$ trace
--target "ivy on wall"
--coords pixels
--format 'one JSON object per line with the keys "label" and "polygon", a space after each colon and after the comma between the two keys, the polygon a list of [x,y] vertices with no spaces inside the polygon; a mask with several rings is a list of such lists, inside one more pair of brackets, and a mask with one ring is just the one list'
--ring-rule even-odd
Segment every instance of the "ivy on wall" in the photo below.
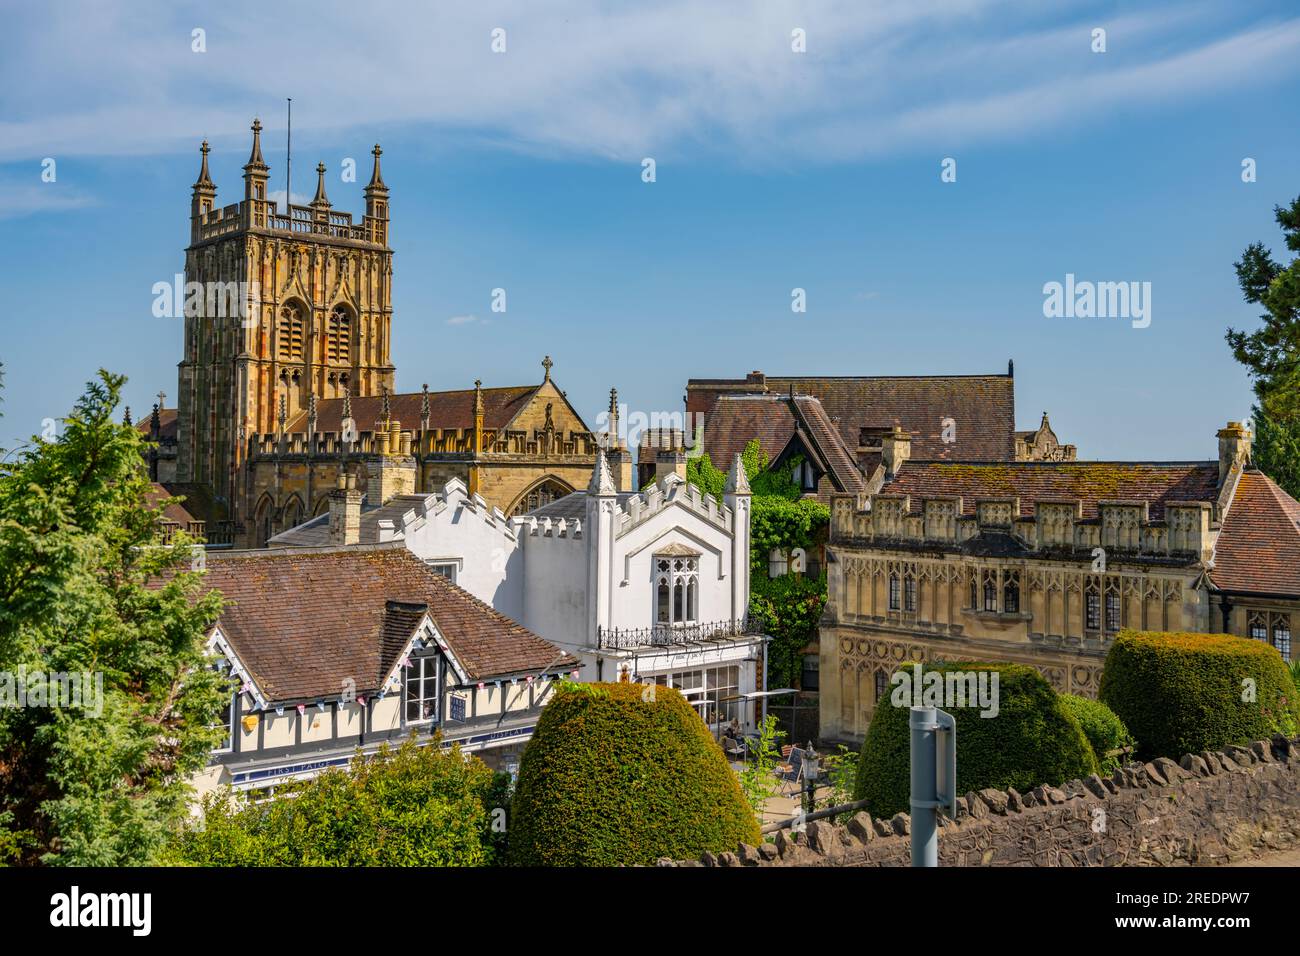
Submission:
{"label": "ivy on wall", "polygon": [[[781,469],[773,469],[758,440],[751,440],[742,454],[742,461],[751,489],[751,581],[750,612],[766,620],[766,630],[773,638],[768,649],[768,687],[798,686],[802,668],[803,649],[817,637],[817,626],[828,595],[825,573],[810,578],[791,574],[769,578],[769,558],[773,549],[814,551],[825,541],[830,517],[828,505],[802,497],[802,490],[793,476],[803,456],[793,457]],[[721,502],[727,475],[713,464],[706,451],[687,460],[687,480]]]}

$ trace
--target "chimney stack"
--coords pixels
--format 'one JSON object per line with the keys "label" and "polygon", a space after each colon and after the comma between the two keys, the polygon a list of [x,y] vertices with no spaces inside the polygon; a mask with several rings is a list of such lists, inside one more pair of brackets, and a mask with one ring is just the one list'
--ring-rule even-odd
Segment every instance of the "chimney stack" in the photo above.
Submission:
{"label": "chimney stack", "polygon": [[362,495],[356,488],[355,476],[349,473],[341,473],[338,478],[336,489],[330,493],[329,506],[329,534],[331,546],[353,545],[360,542],[360,523]]}
{"label": "chimney stack", "polygon": [[665,449],[661,448],[655,451],[655,481],[659,482],[672,473],[685,481],[686,475],[686,452],[678,446]]}
{"label": "chimney stack", "polygon": [[895,425],[889,434],[882,437],[882,459],[886,469],[886,480],[891,479],[895,477],[905,461],[910,459],[911,434],[900,426]]}
{"label": "chimney stack", "polygon": [[1219,443],[1219,468],[1218,483],[1221,488],[1230,476],[1234,465],[1240,472],[1251,459],[1251,445],[1252,437],[1249,429],[1243,422],[1230,422],[1217,432]]}

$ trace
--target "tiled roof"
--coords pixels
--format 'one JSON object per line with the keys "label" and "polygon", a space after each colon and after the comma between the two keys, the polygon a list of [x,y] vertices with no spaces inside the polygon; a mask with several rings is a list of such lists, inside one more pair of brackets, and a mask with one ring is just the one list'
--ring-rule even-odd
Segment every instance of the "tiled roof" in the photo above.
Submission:
{"label": "tiled roof", "polygon": [[1241,475],[1232,500],[1227,510],[1215,550],[1215,562],[1211,577],[1213,584],[1223,590],[1272,594],[1300,595],[1300,504],[1260,471],[1246,471]]}
{"label": "tiled roof", "polygon": [[[363,507],[360,517],[360,544],[378,543],[379,539],[379,520],[395,520],[410,511],[418,513],[420,504],[432,495],[397,495],[384,505],[377,507]],[[330,545],[329,526],[329,515],[327,511],[272,537],[268,542],[268,546],[309,547],[326,547]]]}
{"label": "tiled roof", "polygon": [[[1009,375],[971,375],[963,376],[814,376],[804,377],[770,376],[747,379],[690,379],[687,388],[687,411],[708,413],[721,395],[764,391],[774,394],[793,392],[818,398],[852,453],[856,456],[862,428],[886,430],[898,424],[913,434],[911,457],[930,460],[1001,461],[1014,459],[1014,378]],[[951,418],[955,428],[954,441],[943,441],[944,420]]]}
{"label": "tiled roof", "polygon": [[1218,463],[1053,462],[962,463],[908,461],[880,493],[889,495],[906,494],[913,496],[913,509],[919,507],[919,499],[929,497],[962,496],[964,514],[975,514],[976,499],[1020,498],[1020,516],[1032,516],[1035,500],[1082,500],[1085,519],[1098,516],[1098,501],[1148,501],[1150,520],[1163,520],[1165,502],[1214,502],[1217,496]]}
{"label": "tiled roof", "polygon": [[769,459],[775,460],[797,434],[844,491],[857,491],[863,486],[863,475],[818,400],[808,396],[797,396],[792,400],[786,395],[724,395],[719,397],[707,418],[704,430],[703,448],[716,468],[727,470],[736,455],[742,453],[749,442],[756,439]]}
{"label": "tiled roof", "polygon": [[[549,518],[553,521],[564,519],[568,521],[577,520],[585,520],[587,496],[586,491],[576,491],[558,498],[527,513],[527,516],[539,519]],[[619,507],[623,506],[638,492],[620,492],[615,496]]]}
{"label": "tiled roof", "polygon": [[[163,508],[163,519],[179,524],[182,529],[199,520],[194,517],[181,503],[173,500]],[[172,493],[164,486],[155,482],[150,484],[145,496],[147,505],[150,509],[156,508],[161,501],[174,497]]]}
{"label": "tiled roof", "polygon": [[354,680],[357,692],[376,691],[425,610],[471,679],[482,679],[570,666],[576,661],[552,644],[460,589],[398,544],[330,550],[276,550],[208,554],[205,584],[221,591],[227,601],[218,625],[270,701],[293,701],[338,696],[347,677]]}
{"label": "tiled roof", "polygon": [[[178,430],[178,409],[174,408],[159,409],[160,433],[160,441],[174,440],[177,436]],[[137,430],[147,437],[151,436],[152,422],[152,414],[145,417],[135,425]]]}
{"label": "tiled roof", "polygon": [[[430,429],[472,429],[474,425],[475,390],[429,392]],[[504,427],[527,403],[540,386],[533,385],[482,389],[485,428],[496,429]],[[391,416],[407,430],[420,429],[424,396],[422,392],[389,395]],[[350,399],[352,415],[359,431],[371,430],[375,422],[382,420],[383,396],[355,396]],[[316,428],[318,432],[340,432],[344,398],[318,400]],[[291,433],[306,432],[307,412],[302,411],[286,424],[286,430]]]}

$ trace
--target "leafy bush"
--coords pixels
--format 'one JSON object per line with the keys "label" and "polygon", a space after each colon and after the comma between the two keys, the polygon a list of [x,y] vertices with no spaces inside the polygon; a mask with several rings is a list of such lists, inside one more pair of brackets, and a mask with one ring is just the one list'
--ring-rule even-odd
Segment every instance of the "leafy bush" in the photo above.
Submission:
{"label": "leafy bush", "polygon": [[232,800],[228,790],[212,794],[205,800],[201,825],[184,830],[174,846],[175,862],[211,866],[478,866],[493,862],[494,835],[490,805],[495,780],[493,772],[478,758],[462,756],[457,747],[444,751],[437,740],[421,747],[412,737],[394,751],[385,746],[372,757],[357,756],[348,772],[336,768],[294,787],[278,790],[275,800],[249,804]]}
{"label": "leafy bush", "polygon": [[1163,756],[1178,759],[1185,754],[1296,732],[1298,716],[1296,687],[1278,651],[1264,642],[1222,634],[1124,631],[1118,636],[1105,661],[1099,695],[1138,739],[1138,754],[1143,760]]}
{"label": "leafy bush", "polygon": [[1135,741],[1120,718],[1108,707],[1099,701],[1070,694],[1064,694],[1059,696],[1066,708],[1078,721],[1096,756],[1103,773],[1110,773],[1123,764],[1122,755],[1108,756],[1111,752],[1135,747]]}
{"label": "leafy bush", "polygon": [[676,690],[661,686],[619,683],[588,685],[582,690],[563,684],[543,712],[522,756],[510,820],[509,860],[516,865],[594,865],[649,864],[659,857],[690,858],[707,851],[734,850],[739,842],[758,843],[758,824],[724,755],[695,711]]}
{"label": "leafy bush", "polygon": [[[1016,664],[969,662],[923,664],[923,682],[931,674],[998,672],[997,715],[983,718],[978,705],[942,707],[955,717],[957,728],[957,788],[959,795],[986,788],[1028,790],[1041,784],[1055,785],[1099,771],[1097,761],[1078,721],[1069,712],[1047,680],[1031,667]],[[867,800],[869,813],[885,818],[899,812],[910,812],[910,697],[901,700],[903,687],[896,684],[889,698],[878,703],[862,747],[854,797]]]}

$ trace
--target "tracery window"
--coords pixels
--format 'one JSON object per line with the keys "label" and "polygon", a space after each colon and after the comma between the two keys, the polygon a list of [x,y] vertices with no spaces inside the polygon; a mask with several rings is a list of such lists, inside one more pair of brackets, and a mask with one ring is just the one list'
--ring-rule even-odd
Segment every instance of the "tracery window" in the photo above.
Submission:
{"label": "tracery window", "polygon": [[1085,630],[1098,632],[1101,628],[1100,592],[1095,582],[1090,582],[1085,593]]}
{"label": "tracery window", "polygon": [[550,481],[545,481],[529,491],[518,503],[508,516],[520,515],[529,513],[569,494],[571,490],[556,482]]}
{"label": "tracery window", "polygon": [[910,571],[904,578],[904,610],[909,611],[915,611],[917,607],[917,585],[915,577]]}
{"label": "tracery window", "polygon": [[1017,571],[1005,571],[1004,575],[1003,588],[1003,613],[1013,614],[1019,612],[1020,598],[1019,577]]}
{"label": "tracery window", "polygon": [[983,609],[987,612],[997,612],[998,606],[997,572],[993,570],[985,570],[983,574]]}
{"label": "tracery window", "polygon": [[1121,598],[1118,585],[1112,584],[1107,586],[1105,597],[1105,630],[1112,633],[1119,631],[1122,625],[1122,613]]}
{"label": "tracery window", "polygon": [[699,556],[673,555],[659,555],[654,558],[655,574],[655,623],[668,626],[698,623],[698,580]]}
{"label": "tracery window", "polygon": [[889,575],[888,590],[888,601],[890,610],[900,610],[900,592],[899,588],[900,584],[898,574],[893,572]]}

